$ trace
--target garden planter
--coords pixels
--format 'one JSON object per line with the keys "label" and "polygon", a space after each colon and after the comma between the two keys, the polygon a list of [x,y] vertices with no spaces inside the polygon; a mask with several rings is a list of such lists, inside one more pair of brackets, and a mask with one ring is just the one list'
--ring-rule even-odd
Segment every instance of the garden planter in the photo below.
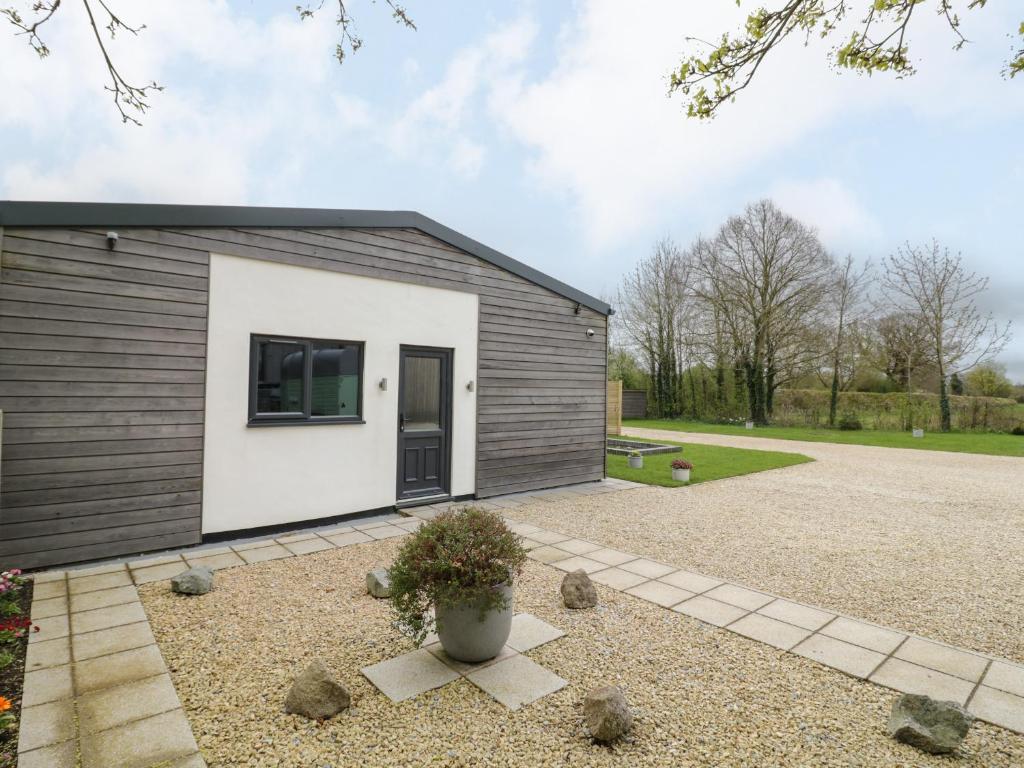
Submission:
{"label": "garden planter", "polygon": [[753,430],[754,428],[754,422],[752,421],[746,421],[745,424],[745,428],[748,430]]}
{"label": "garden planter", "polygon": [[479,600],[445,607],[436,606],[435,611],[439,641],[446,653],[456,660],[468,663],[478,663],[495,657],[501,652],[510,634],[513,615],[513,591],[511,585],[505,584],[495,588],[504,594],[506,605],[505,609],[493,609],[484,613],[482,620]]}
{"label": "garden planter", "polygon": [[637,457],[628,457],[628,464],[630,468],[635,469],[643,469],[643,456]]}
{"label": "garden planter", "polygon": [[915,438],[924,438],[924,430],[920,428],[916,428],[912,430],[912,436]]}
{"label": "garden planter", "polygon": [[690,474],[691,470],[687,469],[672,469],[672,479],[676,481],[683,482],[690,482]]}

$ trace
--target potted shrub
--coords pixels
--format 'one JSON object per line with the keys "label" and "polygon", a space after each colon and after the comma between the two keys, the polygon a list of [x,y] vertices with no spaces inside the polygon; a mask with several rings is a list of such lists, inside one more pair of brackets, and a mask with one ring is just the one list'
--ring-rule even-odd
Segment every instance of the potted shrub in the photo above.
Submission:
{"label": "potted shrub", "polygon": [[510,530],[498,514],[471,507],[456,511],[446,511],[420,527],[403,546],[390,569],[391,587],[390,601],[400,626],[419,646],[434,627],[448,656],[463,662],[476,663],[495,657],[503,648],[511,631],[514,581],[521,573],[526,557],[520,538]]}
{"label": "potted shrub", "polygon": [[637,469],[642,469],[643,465],[643,455],[637,450],[629,451],[628,458],[628,464],[630,468]]}
{"label": "potted shrub", "polygon": [[690,482],[690,473],[694,466],[685,459],[676,459],[671,462],[672,476],[672,480],[683,482]]}

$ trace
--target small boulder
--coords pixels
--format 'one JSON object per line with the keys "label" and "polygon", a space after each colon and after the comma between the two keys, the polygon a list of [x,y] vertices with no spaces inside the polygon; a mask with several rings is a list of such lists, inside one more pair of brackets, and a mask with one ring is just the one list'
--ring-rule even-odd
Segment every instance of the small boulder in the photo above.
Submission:
{"label": "small boulder", "polygon": [[935,700],[927,696],[914,694],[905,694],[895,702],[889,719],[888,728],[890,735],[898,741],[905,743],[931,754],[944,754],[953,752],[963,741],[974,719],[964,708],[954,702]]}
{"label": "small boulder", "polygon": [[583,609],[595,607],[597,603],[597,591],[592,581],[584,570],[580,569],[566,574],[561,585],[561,592],[566,607],[572,609]]}
{"label": "small boulder", "polygon": [[213,570],[205,566],[197,566],[189,569],[171,579],[171,588],[174,592],[191,595],[200,595],[208,593],[213,588]]}
{"label": "small boulder", "polygon": [[607,685],[595,689],[588,693],[584,702],[584,712],[587,728],[592,738],[602,742],[609,742],[629,732],[633,724],[633,715],[621,690],[615,686]]}
{"label": "small boulder", "polygon": [[388,570],[383,568],[378,568],[368,572],[366,576],[367,592],[375,598],[386,598],[390,597],[391,591],[391,583]]}
{"label": "small boulder", "polygon": [[325,666],[319,661],[314,661],[295,679],[285,701],[285,712],[289,714],[297,714],[307,718],[319,720],[329,718],[348,707],[351,701],[350,695],[345,687],[333,679]]}

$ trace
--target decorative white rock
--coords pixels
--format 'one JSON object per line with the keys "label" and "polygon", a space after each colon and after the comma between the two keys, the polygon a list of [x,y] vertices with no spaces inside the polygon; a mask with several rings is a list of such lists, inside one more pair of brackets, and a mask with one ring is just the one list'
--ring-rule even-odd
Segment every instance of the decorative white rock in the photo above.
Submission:
{"label": "decorative white rock", "polygon": [[390,597],[391,591],[391,584],[388,570],[383,568],[377,568],[368,572],[366,576],[367,592],[375,598],[386,598]]}
{"label": "decorative white rock", "polygon": [[593,690],[587,694],[584,703],[584,712],[587,728],[592,738],[602,742],[609,742],[629,732],[633,724],[633,715],[622,692],[618,687],[607,685]]}

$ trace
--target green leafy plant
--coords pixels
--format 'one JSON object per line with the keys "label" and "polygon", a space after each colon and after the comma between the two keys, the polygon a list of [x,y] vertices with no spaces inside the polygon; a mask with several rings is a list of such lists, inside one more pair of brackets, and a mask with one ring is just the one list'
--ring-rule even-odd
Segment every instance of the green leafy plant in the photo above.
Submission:
{"label": "green leafy plant", "polygon": [[506,608],[506,599],[498,587],[515,579],[521,574],[527,555],[519,536],[511,532],[499,514],[471,507],[455,511],[447,511],[421,526],[403,546],[390,569],[391,587],[390,602],[400,628],[412,636],[418,646],[437,623],[430,611],[436,606],[448,607],[468,603],[480,605],[481,621],[488,611]]}
{"label": "green leafy plant", "polygon": [[10,665],[14,662],[15,658],[14,654],[6,651],[0,650],[0,670],[2,670]]}
{"label": "green leafy plant", "polygon": [[863,425],[858,416],[854,413],[847,412],[843,414],[837,424],[838,428],[845,431],[854,431],[863,429]]}
{"label": "green leafy plant", "polygon": [[633,450],[629,452],[628,456],[631,458],[639,458],[643,455],[637,450]]}

